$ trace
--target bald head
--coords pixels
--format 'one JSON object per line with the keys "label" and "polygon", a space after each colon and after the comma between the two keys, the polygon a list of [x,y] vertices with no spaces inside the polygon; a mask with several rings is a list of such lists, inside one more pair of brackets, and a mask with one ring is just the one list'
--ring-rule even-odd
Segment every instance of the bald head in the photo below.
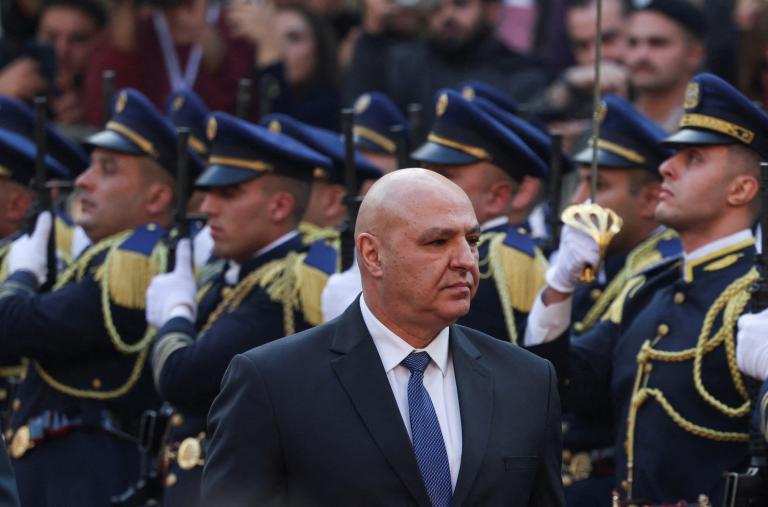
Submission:
{"label": "bald head", "polygon": [[370,189],[362,202],[356,222],[355,237],[364,232],[379,235],[384,234],[394,226],[400,224],[413,218],[415,213],[430,213],[430,205],[436,200],[454,201],[458,205],[464,203],[472,209],[472,205],[468,197],[460,187],[445,177],[433,171],[420,168],[406,168],[388,174],[378,180]]}
{"label": "bald head", "polygon": [[432,171],[413,168],[399,170],[384,176],[371,187],[361,206],[356,227],[356,246],[365,302],[378,319],[399,336],[418,348],[432,340],[439,331],[469,311],[470,300],[476,291],[479,278],[477,248],[480,234],[479,225],[470,200],[461,188],[446,178]]}

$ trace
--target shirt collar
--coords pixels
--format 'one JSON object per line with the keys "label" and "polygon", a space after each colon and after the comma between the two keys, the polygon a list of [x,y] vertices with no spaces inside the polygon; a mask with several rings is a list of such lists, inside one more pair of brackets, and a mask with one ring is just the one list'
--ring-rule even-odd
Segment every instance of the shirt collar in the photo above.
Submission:
{"label": "shirt collar", "polygon": [[683,272],[687,281],[693,280],[693,269],[696,267],[721,256],[741,249],[754,244],[754,238],[751,229],[745,229],[738,232],[711,242],[689,253],[683,252]]}
{"label": "shirt collar", "polygon": [[424,351],[428,353],[431,359],[440,370],[443,377],[447,373],[449,341],[449,327],[443,328],[425,349],[416,349],[386,327],[371,311],[365,302],[364,296],[360,296],[360,307],[364,321],[384,366],[385,372],[389,372],[402,362],[413,351]]}
{"label": "shirt collar", "polygon": [[503,225],[508,223],[509,221],[508,217],[502,216],[498,217],[485,221],[481,226],[481,232],[485,232],[489,230]]}

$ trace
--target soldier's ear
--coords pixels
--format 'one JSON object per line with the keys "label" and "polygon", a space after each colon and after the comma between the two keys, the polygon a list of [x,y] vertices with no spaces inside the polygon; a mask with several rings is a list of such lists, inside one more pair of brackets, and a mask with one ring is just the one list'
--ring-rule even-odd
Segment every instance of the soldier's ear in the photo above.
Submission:
{"label": "soldier's ear", "polygon": [[296,205],[296,201],[294,196],[291,192],[285,191],[278,191],[273,194],[269,200],[267,205],[267,209],[269,216],[274,223],[281,223],[293,217],[294,210]]}
{"label": "soldier's ear", "polygon": [[758,198],[759,182],[754,176],[746,174],[739,174],[733,178],[729,187],[729,191],[727,201],[729,205],[737,207],[746,206],[750,204],[753,200]]}
{"label": "soldier's ear", "polygon": [[146,188],[146,192],[145,209],[150,216],[157,216],[169,212],[173,203],[173,197],[174,191],[172,187],[166,183],[162,182],[152,182]]}

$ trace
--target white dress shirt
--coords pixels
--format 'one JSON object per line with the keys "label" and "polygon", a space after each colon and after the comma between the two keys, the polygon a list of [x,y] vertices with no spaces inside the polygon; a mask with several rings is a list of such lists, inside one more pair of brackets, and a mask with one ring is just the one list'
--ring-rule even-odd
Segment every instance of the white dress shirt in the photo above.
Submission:
{"label": "white dress shirt", "polygon": [[357,262],[354,260],[350,268],[343,272],[339,273],[335,273],[330,276],[321,294],[321,309],[323,316],[323,321],[326,322],[341,315],[354,301],[362,290],[361,276]]}
{"label": "white dress shirt", "polygon": [[377,319],[367,306],[364,297],[360,297],[360,306],[363,318],[379,355],[409,436],[412,440],[408,403],[407,388],[410,377],[410,371],[400,364],[412,351],[427,352],[431,359],[425,370],[423,379],[424,385],[430,397],[437,416],[446,449],[451,476],[452,486],[455,489],[460,467],[462,448],[462,434],[458,395],[452,359],[449,348],[449,327],[444,328],[425,349],[416,349],[400,338]]}

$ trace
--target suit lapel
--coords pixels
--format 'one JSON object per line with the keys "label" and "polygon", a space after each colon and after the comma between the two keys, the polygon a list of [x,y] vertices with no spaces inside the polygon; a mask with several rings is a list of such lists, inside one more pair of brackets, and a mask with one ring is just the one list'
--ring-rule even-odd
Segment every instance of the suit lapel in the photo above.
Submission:
{"label": "suit lapel", "polygon": [[481,355],[461,330],[456,326],[451,326],[451,348],[458,393],[462,428],[462,454],[459,475],[453,497],[453,505],[462,505],[465,501],[481,465],[487,449],[493,411],[493,383],[489,370],[481,363]]}
{"label": "suit lapel", "polygon": [[357,299],[340,318],[332,345],[330,350],[342,354],[331,361],[332,368],[375,442],[400,479],[420,505],[429,506],[430,502],[422,480],[407,432],[377,351],[363,320]]}

